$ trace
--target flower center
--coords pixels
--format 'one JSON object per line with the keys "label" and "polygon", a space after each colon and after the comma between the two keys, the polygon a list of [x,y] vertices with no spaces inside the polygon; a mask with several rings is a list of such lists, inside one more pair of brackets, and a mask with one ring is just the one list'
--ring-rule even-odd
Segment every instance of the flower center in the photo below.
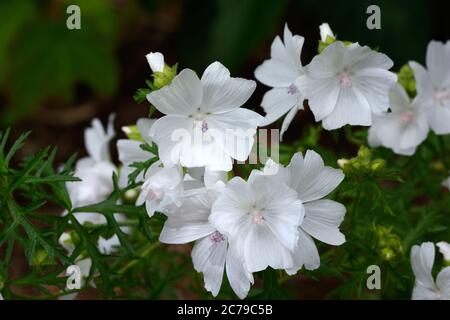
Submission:
{"label": "flower center", "polygon": [[406,125],[412,123],[414,119],[414,115],[413,112],[409,111],[405,111],[401,116],[401,122]]}
{"label": "flower center", "polygon": [[298,88],[294,85],[296,84],[292,84],[288,87],[287,92],[288,94],[293,95],[299,92]]}
{"label": "flower center", "polygon": [[444,89],[440,90],[436,90],[434,93],[434,97],[437,102],[442,106],[446,101],[446,100],[450,100],[450,89]]}
{"label": "flower center", "polygon": [[209,238],[212,242],[217,243],[219,243],[225,240],[223,235],[220,232],[216,231],[210,235]]}
{"label": "flower center", "polygon": [[343,72],[340,76],[340,82],[341,86],[346,88],[351,86],[352,85],[352,81],[350,76],[349,73],[345,72]]}
{"label": "flower center", "polygon": [[264,218],[260,212],[256,210],[251,213],[252,218],[252,222],[255,224],[261,224],[264,219]]}

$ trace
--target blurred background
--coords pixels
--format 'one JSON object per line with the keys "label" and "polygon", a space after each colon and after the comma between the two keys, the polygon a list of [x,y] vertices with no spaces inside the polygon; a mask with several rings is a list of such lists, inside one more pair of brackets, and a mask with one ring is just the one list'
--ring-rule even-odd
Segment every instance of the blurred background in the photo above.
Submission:
{"label": "blurred background", "polygon": [[[84,155],[83,131],[93,117],[99,117],[104,121],[111,112],[117,113],[116,128],[133,123],[148,112],[148,103],[137,104],[131,99],[137,88],[145,86],[145,79],[150,79],[150,70],[144,55],[151,51],[163,52],[169,65],[179,62],[179,69],[189,67],[201,74],[206,66],[217,59],[230,68],[232,75],[253,79],[253,70],[264,60],[269,58],[271,42],[276,35],[282,34],[284,23],[288,24],[293,33],[303,35],[306,39],[302,55],[303,64],[307,64],[316,53],[319,36],[318,25],[327,21],[340,39],[360,42],[389,55],[395,61],[394,72],[410,59],[423,63],[427,44],[431,39],[444,40],[450,38],[450,20],[440,1],[411,0],[383,1],[290,0],[89,0],[1,0],[0,6],[0,130],[11,126],[16,137],[21,131],[34,130],[25,152],[33,152],[48,145],[56,145],[59,149],[58,157],[61,162],[75,152]],[[66,26],[66,7],[75,3],[81,7],[81,30],[68,30]],[[300,136],[305,122],[313,121],[309,111],[297,115],[287,134],[288,142]],[[381,30],[366,29],[367,7],[376,3],[381,9]],[[261,84],[247,106],[253,109],[257,108],[266,89]]]}

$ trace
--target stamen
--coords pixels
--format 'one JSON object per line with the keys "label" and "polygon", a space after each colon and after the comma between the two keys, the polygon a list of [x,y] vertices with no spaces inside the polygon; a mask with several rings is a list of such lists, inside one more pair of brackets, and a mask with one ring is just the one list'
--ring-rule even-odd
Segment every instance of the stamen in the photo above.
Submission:
{"label": "stamen", "polygon": [[413,112],[409,111],[407,111],[403,113],[401,117],[401,122],[406,125],[412,123],[414,119],[414,115]]}
{"label": "stamen", "polygon": [[299,92],[297,86],[296,88],[295,84],[291,84],[288,88],[287,93],[291,95],[293,95]]}
{"label": "stamen", "polygon": [[350,75],[346,72],[345,72],[341,74],[340,79],[340,83],[342,87],[346,87],[346,88],[351,86],[352,85],[352,81]]}
{"label": "stamen", "polygon": [[217,243],[219,243],[225,240],[223,235],[220,232],[216,231],[210,235],[209,238],[212,242]]}

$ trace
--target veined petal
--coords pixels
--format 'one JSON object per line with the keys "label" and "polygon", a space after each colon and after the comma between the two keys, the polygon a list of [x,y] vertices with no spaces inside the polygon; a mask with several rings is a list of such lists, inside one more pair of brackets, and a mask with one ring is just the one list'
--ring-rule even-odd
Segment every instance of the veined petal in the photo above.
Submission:
{"label": "veined petal", "polygon": [[251,286],[254,282],[253,276],[250,272],[246,270],[244,261],[242,259],[238,254],[237,249],[231,244],[229,244],[226,260],[226,271],[228,280],[233,290],[240,299],[244,299],[247,295],[249,291]]}
{"label": "veined petal", "polygon": [[434,244],[430,242],[425,242],[420,246],[416,245],[412,247],[411,252],[411,263],[412,267],[415,277],[415,285],[412,296],[412,300],[432,299],[436,299],[437,293],[437,288],[431,274],[435,255],[435,251]]}
{"label": "veined petal", "polygon": [[313,239],[305,232],[300,228],[299,233],[299,238],[296,246],[293,253],[293,267],[286,270],[288,275],[293,275],[297,273],[303,266],[308,270],[313,270],[317,269],[320,265],[320,257],[316,246]]}
{"label": "veined petal", "polygon": [[307,150],[304,160],[300,152],[293,156],[290,163],[287,168],[289,169],[291,178],[290,186],[297,191],[298,196],[302,201],[304,203],[322,198],[330,193],[341,183],[344,178],[342,170],[332,168],[325,166],[323,161],[319,154],[311,150]]}
{"label": "veined petal", "polygon": [[345,236],[340,232],[339,227],[343,220],[346,212],[345,207],[341,204],[331,200],[325,199],[323,200],[318,200],[311,202],[305,204],[305,217],[301,227],[305,231],[312,236],[317,239],[328,244],[335,245],[342,245],[345,241]]}
{"label": "veined petal", "polygon": [[227,240],[214,235],[211,235],[197,241],[194,246],[192,252],[192,259],[195,270],[204,274],[205,289],[210,292],[215,296],[219,293],[222,282],[227,254]]}
{"label": "veined petal", "polygon": [[442,270],[441,270],[437,276],[436,281],[437,287],[439,288],[440,294],[440,299],[445,300],[450,300],[450,267],[447,267]]}
{"label": "veined petal", "polygon": [[260,126],[265,126],[270,124],[274,122],[280,118],[285,114],[291,109],[297,107],[302,107],[303,97],[299,94],[289,94],[288,89],[284,88],[274,88],[265,93],[261,105],[266,113],[264,120],[262,120]]}
{"label": "veined petal", "polygon": [[148,101],[152,104],[162,113],[168,115],[193,115],[197,111],[201,104],[202,98],[202,88],[201,81],[193,70],[189,69],[184,69],[172,80],[171,84],[164,87],[159,90],[153,91],[147,95]]}
{"label": "veined petal", "polygon": [[450,86],[450,43],[448,40],[445,44],[441,42],[432,40],[428,45],[427,49],[426,58],[426,64],[432,83],[435,88],[446,88]]}
{"label": "veined petal", "polygon": [[232,78],[228,69],[219,62],[215,62],[207,67],[202,76],[201,81],[203,96],[200,107],[200,111],[204,113],[222,113],[231,111],[236,109],[243,105],[250,97],[253,93],[256,87],[256,83],[254,81],[241,78]]}

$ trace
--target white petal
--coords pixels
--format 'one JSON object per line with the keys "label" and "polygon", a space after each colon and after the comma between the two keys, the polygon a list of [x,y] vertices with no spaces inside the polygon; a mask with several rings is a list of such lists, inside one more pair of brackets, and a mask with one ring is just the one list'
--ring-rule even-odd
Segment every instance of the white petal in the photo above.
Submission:
{"label": "white petal", "polygon": [[153,91],[147,95],[147,100],[157,108],[162,114],[172,114],[191,115],[195,114],[200,106],[202,99],[202,88],[200,80],[194,71],[189,69],[184,69],[172,80],[171,84],[164,87],[159,90]]}
{"label": "white petal", "polygon": [[323,23],[319,26],[321,41],[324,42],[325,42],[328,36],[332,38],[336,38],[335,37],[328,23]]}
{"label": "white petal", "polygon": [[228,69],[219,62],[215,62],[210,65],[207,68],[204,72],[201,79],[201,84],[203,92],[203,98],[200,107],[202,112],[217,113],[221,113],[231,111],[236,109],[243,105],[250,97],[253,93],[256,87],[256,83],[253,81],[240,78],[232,78]]}
{"label": "white petal", "polygon": [[427,48],[426,61],[427,68],[429,72],[432,82],[435,88],[445,88],[450,86],[450,42],[444,43],[436,41],[430,41]]}
{"label": "white petal", "polygon": [[261,122],[260,126],[265,126],[270,124],[274,122],[280,118],[292,108],[297,107],[302,107],[303,98],[300,94],[293,95],[288,93],[288,89],[284,88],[274,88],[265,93],[261,105],[266,113],[265,119]]}
{"label": "white petal", "polygon": [[435,255],[435,251],[434,244],[430,242],[422,243],[420,247],[416,245],[412,247],[411,252],[411,263],[412,267],[415,277],[415,285],[412,296],[412,299],[416,300],[427,299],[435,299],[437,288],[435,284],[431,274]]}
{"label": "white petal", "polygon": [[293,275],[297,273],[304,265],[307,270],[313,270],[317,269],[320,265],[320,257],[316,246],[312,238],[300,228],[299,237],[298,241],[293,253],[293,267],[286,270],[289,275]]}
{"label": "white petal", "polygon": [[268,86],[276,88],[287,88],[295,82],[295,79],[303,73],[300,58],[304,38],[297,35],[293,36],[286,24],[284,32],[284,44],[278,35],[274,40],[271,47],[271,59],[265,61],[255,69],[255,76],[257,80]]}
{"label": "white petal", "polygon": [[437,276],[436,281],[438,289],[439,287],[440,294],[440,298],[443,300],[450,300],[450,267],[447,267],[442,270],[441,270]]}
{"label": "white petal", "polygon": [[240,299],[244,299],[247,295],[250,288],[254,281],[252,274],[245,269],[245,264],[241,257],[239,257],[237,250],[231,244],[228,249],[226,260],[226,271],[228,280],[233,290]]}
{"label": "white petal", "polygon": [[164,243],[177,244],[188,243],[207,236],[214,232],[216,229],[209,223],[208,218],[210,214],[213,199],[211,199],[208,193],[205,191],[194,194],[191,194],[182,198],[180,205],[172,205],[167,208],[166,214],[168,218],[165,223],[160,235],[160,241]]}
{"label": "white petal", "polygon": [[428,110],[428,119],[431,127],[437,135],[450,134],[450,108],[439,105],[432,105]]}
{"label": "white petal", "polygon": [[288,113],[283,121],[280,133],[280,142],[282,139],[284,134],[288,128],[290,124],[296,115],[297,114],[298,108],[294,107]]}
{"label": "white petal", "polygon": [[158,119],[150,129],[150,135],[152,139],[158,146],[159,157],[164,164],[169,166],[171,165],[180,163],[181,152],[185,149],[184,145],[190,145],[191,142],[192,120],[187,117],[179,115],[169,115]]}
{"label": "white petal", "polygon": [[280,243],[269,228],[267,224],[262,224],[258,226],[248,229],[248,234],[246,234],[244,238],[239,238],[235,241],[243,241],[243,252],[247,268],[251,272],[256,272],[264,270],[269,266],[275,269],[287,269],[293,266],[292,256],[290,251]]}
{"label": "white petal", "polygon": [[120,245],[120,242],[118,237],[115,233],[111,238],[107,239],[106,239],[101,236],[99,237],[98,241],[98,245],[99,251],[103,254],[109,255],[114,252],[116,251],[117,247],[121,246]]}
{"label": "white petal", "polygon": [[346,212],[345,207],[340,203],[330,200],[324,199],[326,200],[319,200],[307,203],[304,205],[305,209],[305,217],[301,227],[305,231],[312,236],[317,239],[328,244],[335,245],[342,245],[345,241],[345,236],[340,232],[339,227],[343,220]]}
{"label": "white petal", "polygon": [[223,150],[231,157],[240,161],[245,161],[253,147],[257,126],[262,121],[262,116],[253,111],[244,108],[240,108],[230,112],[209,116],[206,121],[207,121],[210,128],[209,130],[215,141],[221,143]]}
{"label": "white petal", "polygon": [[115,114],[111,114],[108,121],[108,127],[106,131],[103,127],[99,119],[95,118],[92,122],[92,126],[86,129],[84,133],[85,144],[87,151],[91,158],[98,162],[106,161],[110,161],[109,143],[115,134],[113,123],[115,118]]}
{"label": "white petal", "polygon": [[389,95],[397,80],[397,76],[393,73],[380,68],[367,68],[354,72],[354,76],[352,76],[352,86],[356,87],[361,94],[362,94],[369,104],[370,108],[373,112],[379,114],[388,110],[389,104]]}
{"label": "white petal", "polygon": [[148,54],[147,53],[146,57],[150,67],[153,72],[163,72],[164,68],[164,57],[162,53],[158,52],[152,52]]}
{"label": "white petal", "polygon": [[213,236],[208,236],[197,241],[196,242],[192,251],[192,259],[195,270],[204,274],[205,288],[207,291],[211,292],[214,297],[219,293],[222,282],[227,252],[227,242],[225,238],[221,241],[216,241],[211,238]]}
{"label": "white petal", "polygon": [[393,61],[386,55],[382,53],[373,50],[367,46],[361,46],[355,43],[347,47],[345,58],[345,63],[349,65],[352,71],[360,71],[364,69],[370,69],[372,68],[389,70],[393,65]]}
{"label": "white petal", "polygon": [[308,99],[308,104],[314,115],[315,121],[321,121],[332,113],[334,109],[339,96],[340,88],[337,82],[338,80],[334,78],[316,79],[307,74],[298,77],[295,83],[306,99]]}
{"label": "white petal", "polygon": [[[355,86],[351,88],[341,88],[339,94],[334,110],[328,116],[323,119],[322,125],[327,130],[334,130],[348,124],[351,125],[355,125],[368,126],[372,124],[372,114],[370,106],[366,98]],[[386,108],[389,106],[386,103]]]}
{"label": "white petal", "polygon": [[433,88],[430,76],[423,66],[413,61],[409,61],[409,65],[413,70],[416,83],[417,96],[416,99],[422,104],[426,106],[430,106],[433,102]]}
{"label": "white petal", "polygon": [[143,139],[149,144],[153,143],[150,137],[150,130],[151,126],[155,123],[156,119],[140,118],[137,122],[137,127]]}
{"label": "white petal", "polygon": [[308,150],[305,155],[304,161],[300,153],[298,153],[292,158],[288,168],[290,172],[291,179],[290,186],[297,191],[298,196],[303,203],[323,198],[330,193],[341,183],[344,178],[344,175],[341,170],[325,166],[323,161],[319,154],[312,150]]}
{"label": "white petal", "polygon": [[442,241],[440,242],[438,242],[437,245],[440,251],[444,258],[444,260],[450,261],[450,243],[449,243]]}

